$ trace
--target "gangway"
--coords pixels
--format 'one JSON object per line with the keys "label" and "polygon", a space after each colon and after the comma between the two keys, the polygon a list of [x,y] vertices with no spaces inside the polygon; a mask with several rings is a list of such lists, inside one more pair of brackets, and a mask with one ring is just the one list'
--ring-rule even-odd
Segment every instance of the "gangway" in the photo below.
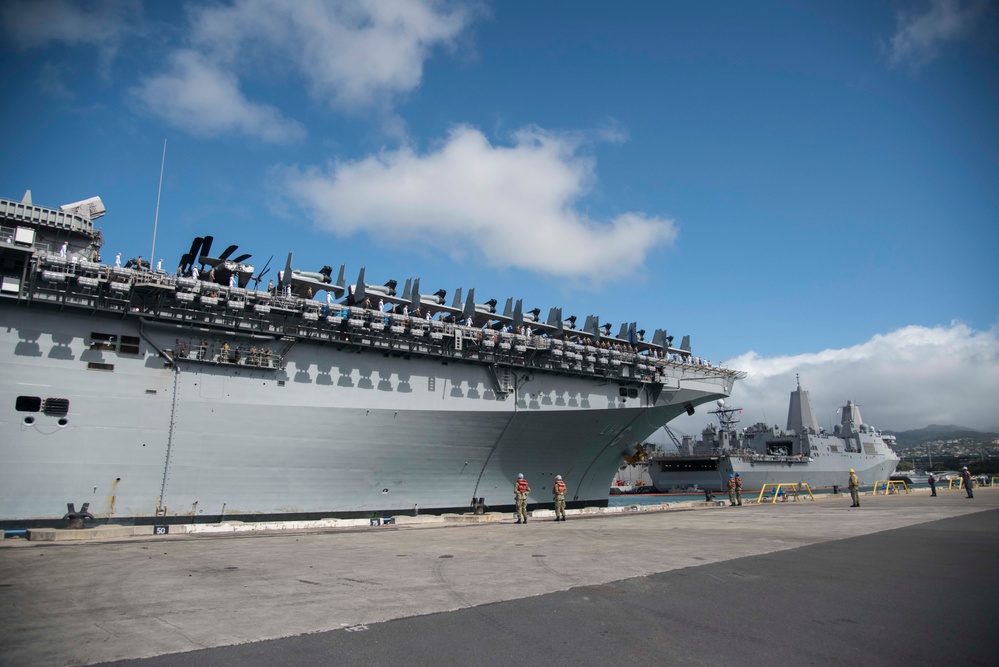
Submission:
{"label": "gangway", "polygon": [[804,482],[799,482],[795,483],[765,483],[761,489],[759,496],[756,503],[760,505],[768,487],[772,489],[773,497],[770,503],[775,503],[782,488],[785,489],[786,497],[793,496],[796,501],[800,499],[801,491],[806,491],[812,501],[816,500],[808,484]]}

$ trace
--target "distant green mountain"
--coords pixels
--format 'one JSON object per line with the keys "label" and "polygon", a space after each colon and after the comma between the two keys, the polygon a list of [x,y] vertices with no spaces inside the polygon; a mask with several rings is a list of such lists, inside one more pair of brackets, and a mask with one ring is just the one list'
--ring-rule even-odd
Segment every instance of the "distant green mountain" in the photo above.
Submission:
{"label": "distant green mountain", "polygon": [[931,424],[924,428],[905,431],[892,432],[896,437],[898,448],[903,449],[931,441],[942,440],[951,440],[963,438],[973,438],[977,440],[990,440],[999,436],[994,433],[980,431],[966,427],[955,425],[943,425]]}

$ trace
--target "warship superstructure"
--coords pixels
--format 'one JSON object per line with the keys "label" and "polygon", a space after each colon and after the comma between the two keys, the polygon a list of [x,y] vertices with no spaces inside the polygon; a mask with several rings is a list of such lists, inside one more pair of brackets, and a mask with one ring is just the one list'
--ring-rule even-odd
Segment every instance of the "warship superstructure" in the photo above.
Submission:
{"label": "warship superstructure", "polygon": [[569,506],[606,505],[608,485],[621,463],[644,438],[680,414],[728,395],[741,373],[712,365],[692,355],[688,336],[677,348],[663,329],[648,339],[630,322],[615,335],[593,315],[581,327],[555,307],[544,320],[511,298],[499,312],[496,299],[477,304],[473,290],[446,303],[446,291],[421,295],[418,279],[407,281],[401,295],[394,280],[378,286],[364,282],[364,269],[350,286],[328,266],[317,272],[295,270],[291,255],[267,291],[256,288],[265,276],[231,245],[214,257],[211,236],[196,238],[175,274],[138,259],[102,263],[103,235],[92,222],[106,212],[99,197],[53,209],[33,204],[29,191],[21,201],[0,198],[0,524],[7,527],[60,519],[69,503],[86,504],[97,520],[140,523],[203,522],[231,519],[354,517],[409,512],[479,511],[512,507],[514,478],[524,472],[542,504],[557,473],[570,485]]}
{"label": "warship superstructure", "polygon": [[741,408],[726,405],[724,399],[718,399],[716,408],[709,413],[717,416],[719,424],[708,424],[697,441],[687,435],[678,442],[678,452],[657,452],[649,457],[648,470],[653,484],[661,493],[685,486],[726,492],[730,474],[740,473],[745,491],[760,490],[764,484],[805,482],[813,489],[847,485],[850,469],[854,469],[862,485],[871,485],[876,481],[889,479],[901,459],[893,450],[894,436],[883,433],[863,422],[859,406],[850,401],[840,409],[841,422],[830,435],[820,428],[815,417],[808,392],[799,385],[791,394],[786,429],[761,423],[739,430],[737,416]]}

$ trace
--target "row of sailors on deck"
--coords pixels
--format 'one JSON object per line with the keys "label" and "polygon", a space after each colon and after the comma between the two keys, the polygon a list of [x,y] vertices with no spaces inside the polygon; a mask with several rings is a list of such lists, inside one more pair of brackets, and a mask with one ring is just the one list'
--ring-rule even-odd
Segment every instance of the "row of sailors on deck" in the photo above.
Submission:
{"label": "row of sailors on deck", "polygon": [[[222,346],[219,360],[224,363],[234,363],[238,364],[245,354],[245,363],[249,365],[260,366],[270,366],[271,360],[271,352],[269,348],[252,346],[247,350],[241,345],[236,345],[236,347],[231,349],[227,341]],[[201,353],[204,355],[207,345],[203,340]]]}
{"label": "row of sailors on deck", "polygon": [[[216,358],[221,363],[240,363],[242,359],[245,365],[270,367],[271,363],[271,352],[270,348],[252,346],[247,348],[241,344],[231,348],[228,342],[224,342],[219,348],[216,344],[211,344],[203,338],[196,346],[196,358],[201,361]],[[178,358],[188,358],[189,346],[187,342],[177,339],[175,342]]]}

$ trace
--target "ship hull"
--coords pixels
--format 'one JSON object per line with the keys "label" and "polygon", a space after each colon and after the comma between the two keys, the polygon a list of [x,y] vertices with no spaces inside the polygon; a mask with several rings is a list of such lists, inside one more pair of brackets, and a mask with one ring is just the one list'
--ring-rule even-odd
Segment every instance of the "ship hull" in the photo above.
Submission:
{"label": "ship hull", "polygon": [[849,480],[849,470],[854,468],[862,486],[872,485],[877,481],[888,480],[898,463],[897,457],[888,457],[855,453],[840,453],[833,458],[825,457],[811,461],[767,462],[751,462],[741,458],[728,456],[691,458],[683,460],[684,470],[676,470],[678,459],[669,459],[665,466],[661,461],[653,461],[650,465],[650,473],[654,486],[660,490],[682,485],[697,484],[698,488],[727,493],[729,476],[738,473],[742,479],[744,492],[759,491],[766,484],[806,483],[812,489],[830,488],[834,486],[847,487]]}
{"label": "ship hull", "polygon": [[[479,499],[492,510],[513,507],[513,482],[519,472],[528,476],[538,506],[550,504],[552,480],[561,473],[569,485],[569,506],[607,504],[607,489],[626,452],[689,407],[729,395],[733,379],[680,372],[656,386],[631,383],[640,390],[622,397],[621,383],[576,375],[513,368],[511,392],[498,391],[494,371],[478,361],[396,353],[298,338],[257,337],[247,341],[280,355],[281,368],[261,368],[162,353],[183,343],[198,345],[190,327],[148,320],[137,313],[111,317],[99,312],[82,314],[45,305],[26,306],[0,302],[0,522],[7,526],[56,521],[63,516],[67,503],[86,504],[98,520],[139,523],[264,518],[295,518],[466,510]],[[68,399],[68,413],[26,412],[14,409],[25,398]],[[95,344],[99,334],[139,339],[138,350]],[[208,330],[201,335],[214,346],[233,338]]]}

